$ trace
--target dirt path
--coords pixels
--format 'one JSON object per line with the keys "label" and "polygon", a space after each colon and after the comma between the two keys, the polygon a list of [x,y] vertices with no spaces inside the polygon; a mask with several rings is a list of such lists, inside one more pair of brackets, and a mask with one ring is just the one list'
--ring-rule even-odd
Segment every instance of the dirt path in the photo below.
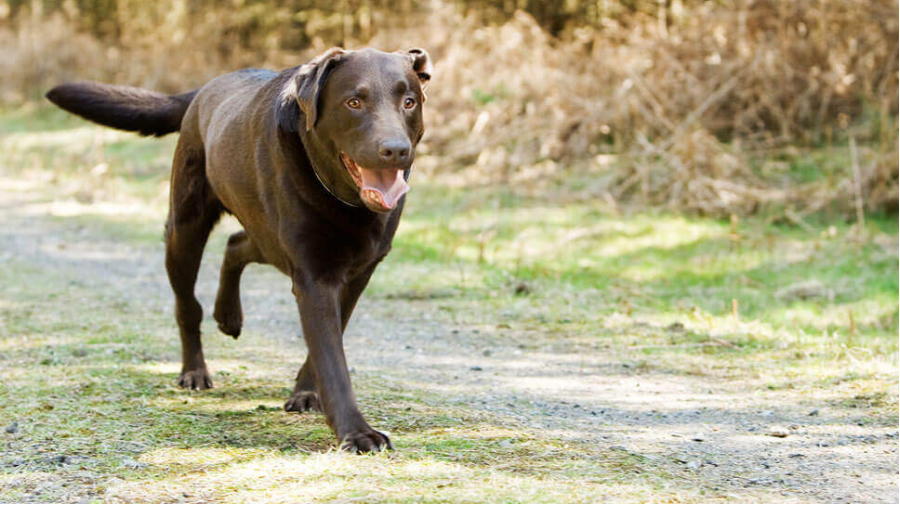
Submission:
{"label": "dirt path", "polygon": [[[732,501],[898,502],[898,430],[826,400],[796,403],[782,392],[761,393],[738,380],[724,381],[713,377],[676,375],[638,368],[627,354],[585,343],[538,339],[540,335],[516,334],[490,323],[488,312],[482,325],[455,325],[453,315],[439,309],[440,300],[380,300],[364,296],[349,328],[345,343],[356,381],[376,381],[367,387],[377,389],[380,380],[393,385],[413,384],[430,392],[433,406],[452,406],[491,416],[502,416],[521,427],[555,431],[565,440],[591,442],[612,451],[627,451],[675,472],[695,473]],[[143,299],[148,307],[171,312],[170,294],[163,267],[162,246],[134,245],[47,217],[47,205],[34,193],[7,190],[0,193],[0,261],[11,259],[58,272],[92,289],[111,290],[130,300]],[[301,358],[305,353],[287,279],[265,267],[250,267],[242,282],[245,317],[244,339],[254,339],[254,345],[279,349]],[[209,319],[221,251],[207,250],[198,291]],[[225,338],[217,334],[206,334],[207,339]]]}

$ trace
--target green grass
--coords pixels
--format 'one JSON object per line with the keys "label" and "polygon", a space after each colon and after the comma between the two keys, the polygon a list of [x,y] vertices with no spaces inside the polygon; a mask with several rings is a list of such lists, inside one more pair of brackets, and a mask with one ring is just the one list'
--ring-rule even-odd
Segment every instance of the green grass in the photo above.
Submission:
{"label": "green grass", "polygon": [[[290,392],[285,382],[298,363],[261,339],[209,339],[217,389],[197,395],[173,387],[179,359],[177,336],[169,313],[119,291],[74,281],[58,270],[6,254],[0,264],[0,424],[22,421],[22,435],[0,438],[0,501],[107,500],[166,501],[207,500],[351,501],[557,501],[728,500],[736,497],[683,471],[629,453],[534,430],[515,420],[432,399],[432,391],[396,376],[361,382],[359,396],[372,422],[394,433],[398,452],[359,458],[334,452],[332,436],[319,417],[289,415],[277,409]],[[449,175],[429,177],[414,173],[408,207],[391,253],[374,278],[365,297],[397,305],[410,304],[463,331],[483,331],[480,342],[514,342],[522,348],[588,349],[617,356],[636,370],[741,382],[749,391],[786,390],[796,402],[825,398],[838,407],[859,409],[879,426],[897,423],[898,269],[896,218],[870,216],[864,229],[841,221],[815,220],[815,233],[754,219],[726,222],[646,210],[619,217],[598,202],[558,203],[521,196],[507,187],[455,188]],[[47,203],[46,212],[63,237],[85,234],[142,248],[161,241],[172,139],[151,140],[95,128],[54,110],[39,108],[0,114],[1,184],[19,181]],[[791,164],[791,177],[810,178],[818,157]],[[226,234],[217,232],[208,249],[221,251]],[[737,496],[749,501],[768,497],[760,491]]]}

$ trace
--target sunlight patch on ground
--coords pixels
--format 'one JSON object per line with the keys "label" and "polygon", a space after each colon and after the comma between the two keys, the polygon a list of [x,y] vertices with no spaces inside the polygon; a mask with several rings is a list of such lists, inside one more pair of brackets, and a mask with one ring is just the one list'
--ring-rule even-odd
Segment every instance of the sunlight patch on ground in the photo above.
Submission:
{"label": "sunlight patch on ground", "polygon": [[0,136],[0,148],[21,150],[59,148],[80,149],[84,146],[88,146],[134,139],[134,134],[110,129],[104,129],[91,125],[87,125],[63,130],[47,131],[34,131],[11,133]]}
{"label": "sunlight patch on ground", "polygon": [[171,375],[180,373],[181,367],[181,362],[155,360],[151,362],[130,366],[131,369],[156,375]]}
{"label": "sunlight patch on ground", "polygon": [[787,307],[780,311],[784,318],[797,324],[821,329],[836,328],[848,329],[851,323],[849,318],[853,317],[853,325],[876,325],[897,312],[897,308],[885,303],[888,300],[867,299],[848,303],[836,304],[823,311],[821,307],[810,305],[795,305],[791,307]]}
{"label": "sunlight patch on ground", "polygon": [[[602,222],[585,227],[582,212],[574,212],[570,209],[537,207],[508,210],[495,216],[482,219],[456,218],[450,223],[450,229],[461,234],[477,232],[487,240],[497,233],[512,233],[510,247],[498,248],[488,247],[484,253],[478,244],[466,243],[456,248],[456,257],[468,261],[476,261],[484,254],[489,260],[515,264],[524,260],[560,260],[569,259],[581,249],[591,245],[589,253],[579,258],[579,266],[592,267],[596,258],[609,259],[652,248],[663,250],[670,249],[719,236],[723,233],[718,227],[690,222],[681,218],[663,217],[645,222],[626,223],[606,218],[597,218]],[[601,238],[599,245],[594,242]]]}
{"label": "sunlight patch on ground", "polygon": [[[450,427],[425,430],[422,434],[423,437],[435,436],[446,437],[451,437],[455,439],[466,438],[489,439],[513,439],[523,437],[530,437],[530,434],[521,430],[512,429],[489,424],[481,424],[464,428]],[[552,438],[557,437],[558,433],[553,433],[549,431],[545,431],[540,434],[546,438]]]}
{"label": "sunlight patch on ground", "polygon": [[[509,499],[545,501],[590,501],[617,496],[646,496],[653,493],[637,479],[623,483],[620,478],[601,479],[609,482],[582,483],[576,486],[563,475],[548,474],[541,478],[488,468],[478,469],[433,458],[398,453],[361,457],[335,452],[308,456],[265,457],[208,469],[204,472],[169,478],[165,481],[124,483],[110,488],[106,495],[106,500],[125,501],[167,501],[171,498],[233,501],[292,502],[323,501],[380,501],[401,494],[408,500],[425,499],[429,501],[505,501]],[[190,459],[192,450],[186,450],[180,457]]]}
{"label": "sunlight patch on ground", "polygon": [[435,299],[451,297],[457,295],[468,286],[484,286],[484,276],[479,272],[464,264],[416,264],[400,263],[388,256],[379,269],[379,274],[373,278],[368,293],[373,288],[380,292],[385,292],[396,298],[427,299]]}
{"label": "sunlight patch on ground", "polygon": [[[52,216],[60,218],[91,216],[131,223],[137,220],[144,222],[153,221],[160,221],[165,212],[158,204],[128,197],[124,195],[114,200],[94,200],[90,202],[81,202],[74,198],[55,198],[44,201],[34,201],[33,197],[19,206],[17,212],[25,216]],[[38,195],[45,193],[48,182],[44,176],[38,174],[30,178],[0,179],[0,187],[13,189],[18,192],[28,192]]]}
{"label": "sunlight patch on ground", "polygon": [[[706,402],[706,398],[699,397],[700,390],[675,377],[660,377],[655,379],[646,377],[626,377],[618,376],[611,378],[607,375],[581,375],[564,377],[533,376],[517,377],[497,377],[503,388],[544,395],[550,399],[555,391],[563,390],[567,391],[566,402],[589,402],[593,404],[614,404],[619,408],[646,411],[659,409],[664,405],[663,410],[675,408],[682,403],[692,404],[699,401]],[[624,391],[630,392],[624,397],[620,394]]]}
{"label": "sunlight patch on ground", "polygon": [[[0,351],[23,351],[32,349],[47,348],[70,345],[80,342],[78,338],[71,335],[67,335],[60,333],[36,333],[28,331],[23,334],[19,334],[4,338],[0,338]],[[26,334],[28,338],[23,338]]]}
{"label": "sunlight patch on ground", "polygon": [[[218,396],[205,395],[201,392],[197,393],[185,392],[173,397],[151,399],[147,404],[164,409],[182,408],[186,404],[193,412],[214,413],[257,412],[262,407],[280,412],[284,401],[287,400],[287,395],[281,396],[272,396],[268,398],[256,394],[252,400],[233,399],[227,390],[220,388]],[[286,412],[285,415],[295,415]]]}
{"label": "sunlight patch on ground", "polygon": [[182,448],[169,447],[156,449],[142,455],[138,458],[140,462],[164,467],[168,471],[174,466],[188,466],[196,470],[201,470],[206,467],[221,465],[233,462],[233,461],[258,456],[265,452],[261,450],[205,447],[197,448]]}
{"label": "sunlight patch on ground", "polygon": [[153,219],[159,219],[158,210],[155,206],[138,205],[134,202],[120,202],[100,201],[88,204],[84,204],[74,200],[56,200],[47,204],[45,209],[35,205],[28,213],[34,215],[51,215],[57,217],[70,217],[86,215],[105,216],[113,216],[119,219],[128,220],[136,218]]}

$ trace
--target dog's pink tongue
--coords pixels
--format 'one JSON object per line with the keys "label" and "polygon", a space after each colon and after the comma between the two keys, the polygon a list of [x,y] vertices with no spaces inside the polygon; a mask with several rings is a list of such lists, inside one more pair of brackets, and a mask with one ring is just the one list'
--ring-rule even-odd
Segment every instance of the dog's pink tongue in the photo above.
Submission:
{"label": "dog's pink tongue", "polygon": [[392,209],[403,195],[409,191],[410,187],[403,178],[403,170],[375,170],[359,167],[362,178],[361,196],[365,199],[382,207],[386,210]]}

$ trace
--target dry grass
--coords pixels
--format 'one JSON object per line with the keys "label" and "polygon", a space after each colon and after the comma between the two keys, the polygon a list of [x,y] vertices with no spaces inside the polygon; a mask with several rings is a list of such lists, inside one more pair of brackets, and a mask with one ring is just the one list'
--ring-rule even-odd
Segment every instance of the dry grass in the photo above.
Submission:
{"label": "dry grass", "polygon": [[[802,223],[805,215],[824,210],[852,217],[857,210],[897,212],[897,117],[897,1],[866,0],[734,1],[672,9],[668,26],[643,13],[619,14],[603,21],[598,29],[570,27],[557,38],[547,35],[529,15],[520,12],[503,24],[486,24],[476,16],[465,16],[445,2],[437,2],[404,27],[381,26],[370,40],[348,41],[350,46],[374,45],[388,50],[422,45],[437,59],[435,82],[429,92],[429,130],[419,163],[420,169],[451,174],[448,181],[460,184],[508,183],[525,193],[546,193],[548,180],[575,175],[587,179],[577,198],[602,198],[616,206],[627,201],[713,215],[746,214],[773,209],[790,221]],[[133,21],[113,45],[77,31],[73,22],[61,14],[22,16],[0,28],[0,45],[11,49],[0,55],[4,75],[0,96],[6,103],[23,101],[63,79],[95,79],[176,91],[199,85],[221,72],[248,66],[286,67],[298,63],[338,41],[326,29],[302,55],[283,50],[278,34],[248,47],[231,33],[242,21],[242,11],[210,10],[200,23],[175,2],[161,2],[148,14],[156,23]],[[807,147],[831,149],[830,161],[798,178],[795,164]],[[859,147],[854,157],[849,150],[851,138]]]}
{"label": "dry grass", "polygon": [[[818,211],[836,201],[842,211],[855,206],[849,162],[834,178],[819,177],[810,184],[785,185],[783,179],[760,173],[759,164],[793,145],[845,145],[848,138],[866,139],[858,178],[868,210],[896,208],[897,192],[896,89],[896,9],[881,2],[802,2],[736,4],[737,10],[700,8],[664,34],[658,33],[652,20],[633,19],[627,26],[612,22],[602,30],[579,30],[561,40],[549,38],[528,15],[520,14],[503,26],[482,27],[461,18],[448,38],[431,37],[429,48],[439,55],[438,82],[432,94],[433,120],[442,130],[429,137],[436,167],[461,166],[472,168],[473,179],[522,183],[569,165],[596,174],[587,197],[609,194],[616,200],[637,196],[641,202],[718,215],[750,213],[769,204],[797,203],[801,213]],[[437,25],[424,29],[433,34],[442,32]],[[606,154],[617,155],[612,164]]]}

